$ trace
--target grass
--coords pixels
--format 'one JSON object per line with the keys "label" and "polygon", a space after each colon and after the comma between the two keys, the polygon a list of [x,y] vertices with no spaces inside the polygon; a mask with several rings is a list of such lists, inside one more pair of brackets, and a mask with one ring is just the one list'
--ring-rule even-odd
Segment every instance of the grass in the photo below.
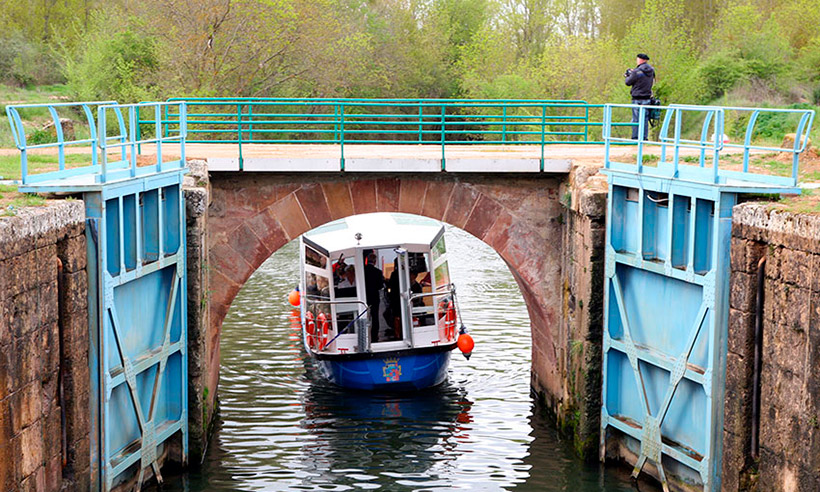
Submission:
{"label": "grass", "polygon": [[16,185],[0,185],[0,217],[14,217],[19,209],[28,207],[43,206],[46,204],[46,198],[36,194],[18,193]]}
{"label": "grass", "polygon": [[[0,175],[4,179],[21,179],[21,165],[19,153],[14,155],[0,155]],[[28,155],[28,170],[29,174],[58,169],[57,155],[32,155]],[[90,164],[91,156],[83,154],[66,154],[65,159],[67,167],[76,167],[72,164]]]}
{"label": "grass", "polygon": [[[71,99],[67,86],[61,84],[28,88],[14,87],[0,84],[0,103],[5,114],[6,105],[15,104],[33,104],[65,101]],[[28,132],[37,130],[44,124],[52,119],[46,108],[36,108],[21,111],[21,117]],[[14,142],[9,123],[0,124],[0,148],[14,147]],[[84,125],[75,125],[76,138],[87,138],[83,135],[88,133]],[[58,115],[78,121],[79,116],[64,111]]]}

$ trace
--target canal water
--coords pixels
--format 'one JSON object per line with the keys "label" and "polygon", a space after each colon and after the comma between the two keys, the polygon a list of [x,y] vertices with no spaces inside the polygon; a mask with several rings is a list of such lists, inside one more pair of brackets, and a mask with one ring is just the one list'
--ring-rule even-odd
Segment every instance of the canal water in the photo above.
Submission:
{"label": "canal water", "polygon": [[535,405],[530,393],[530,335],[528,314],[517,286],[502,259],[485,244],[460,229],[448,228],[447,241],[452,277],[456,283],[464,321],[477,343],[470,361],[454,351],[448,381],[437,388],[418,394],[394,396],[345,392],[316,379],[310,362],[304,359],[297,319],[285,298],[298,279],[298,249],[295,241],[278,251],[250,278],[232,305],[222,330],[219,423],[201,470],[176,479],[163,490],[207,491],[300,490],[342,491],[347,490],[414,491],[448,490],[625,491],[636,490],[623,470],[585,464],[574,457],[571,442],[561,438]]}

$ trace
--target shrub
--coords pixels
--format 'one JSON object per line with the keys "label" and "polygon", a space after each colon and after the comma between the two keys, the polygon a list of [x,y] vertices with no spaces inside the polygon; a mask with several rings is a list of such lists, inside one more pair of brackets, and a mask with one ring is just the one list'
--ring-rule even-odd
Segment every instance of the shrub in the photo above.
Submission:
{"label": "shrub", "polygon": [[702,102],[708,102],[722,96],[736,85],[738,81],[748,76],[746,63],[740,58],[736,52],[723,51],[715,54],[703,61],[699,68],[700,75],[704,83],[702,98]]}
{"label": "shrub", "polygon": [[101,15],[95,15],[92,27],[84,35],[75,49],[62,53],[65,64],[64,70],[69,88],[75,97],[82,100],[95,100],[114,99],[121,103],[128,103],[151,99],[154,93],[154,79],[159,68],[159,51],[156,43],[152,37],[137,33],[129,27],[118,28],[113,20]]}

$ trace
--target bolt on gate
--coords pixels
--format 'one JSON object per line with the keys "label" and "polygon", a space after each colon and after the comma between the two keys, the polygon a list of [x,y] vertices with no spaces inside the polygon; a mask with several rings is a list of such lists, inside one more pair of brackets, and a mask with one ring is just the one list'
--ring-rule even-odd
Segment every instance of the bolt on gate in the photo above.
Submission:
{"label": "bolt on gate", "polygon": [[[132,481],[138,491],[150,472],[161,483],[160,464],[165,455],[185,464],[188,454],[185,212],[181,181],[185,172],[185,103],[146,103],[122,105],[106,100],[101,102],[6,106],[16,145],[21,152],[22,172],[20,192],[82,193],[85,205],[88,262],[91,393],[90,409],[92,489],[107,491],[120,484]],[[47,110],[55,123],[56,143],[28,144],[20,112]],[[174,136],[164,136],[159,125],[138,131],[140,112],[151,112],[156,120],[169,105],[180,118]],[[57,148],[57,169],[38,173],[27,162],[28,151],[43,148]],[[85,138],[65,138],[58,112],[86,118]],[[150,143],[156,147],[156,159],[138,161],[137,145]],[[78,165],[67,162],[66,153],[83,146],[88,162]],[[163,156],[163,144],[169,144],[178,156]]]}
{"label": "bolt on gate", "polygon": [[[667,474],[708,491],[720,490],[728,320],[729,258],[732,209],[741,193],[797,193],[798,155],[805,150],[814,111],[675,105],[663,108],[663,121],[657,141],[638,141],[635,163],[614,162],[610,157],[610,145],[630,141],[613,130],[614,113],[623,122],[634,108],[638,113],[638,135],[644,135],[646,105],[607,105],[604,112],[605,168],[609,183],[606,249],[602,400],[600,458],[621,457],[634,464],[633,478],[650,466],[666,492],[669,488]],[[791,149],[752,144],[757,120],[763,114],[796,120],[795,142]],[[786,152],[791,161],[791,176],[766,175],[750,171],[750,159],[762,152]],[[729,112],[747,123],[743,143],[727,143],[724,137],[725,116]],[[660,146],[660,157],[657,162],[643,155],[646,146]]]}

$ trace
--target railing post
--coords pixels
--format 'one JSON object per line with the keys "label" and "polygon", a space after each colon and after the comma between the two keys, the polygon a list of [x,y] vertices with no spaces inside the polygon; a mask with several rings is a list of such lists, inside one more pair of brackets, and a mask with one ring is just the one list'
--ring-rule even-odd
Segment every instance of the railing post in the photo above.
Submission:
{"label": "railing post", "polygon": [[418,102],[419,106],[419,135],[418,140],[421,144],[423,141],[423,105],[421,101]]}
{"label": "railing post", "polygon": [[334,117],[333,121],[334,121],[333,125],[334,133],[333,139],[334,143],[339,142],[339,104],[335,101],[333,106],[334,110]]}
{"label": "railing post", "polygon": [[610,144],[611,122],[611,106],[607,104],[604,107],[603,115],[602,138],[604,139],[605,151],[605,158],[604,160],[605,168],[610,168],[610,150],[611,142]]}
{"label": "railing post", "polygon": [[[162,171],[162,139],[155,135],[157,160],[156,159],[158,171]],[[167,106],[163,109],[158,102],[154,108],[155,119],[159,119],[164,111],[167,115]],[[157,123],[155,133],[158,134],[161,128]],[[139,114],[139,107],[136,107],[137,114]],[[166,121],[165,126],[169,125]]]}
{"label": "railing post", "polygon": [[250,140],[248,141],[252,144],[254,140],[253,127],[253,117],[252,110],[253,104],[249,102],[248,107],[249,113],[248,113]]}
{"label": "railing post", "polygon": [[645,125],[645,118],[644,105],[638,105],[639,114],[638,129],[637,168],[639,174],[642,173],[643,165],[643,153]]}
{"label": "railing post", "polygon": [[441,149],[442,153],[441,162],[441,170],[446,172],[445,147],[445,139],[446,141],[445,132],[445,107],[443,103],[441,106],[441,118],[440,122],[441,134]]}
{"label": "railing post", "polygon": [[340,169],[343,173],[345,169],[344,144],[345,137],[344,118],[344,105],[343,102],[340,106]]}
{"label": "railing post", "polygon": [[589,108],[588,103],[585,102],[585,113],[584,138],[584,142],[588,142],[589,120]]}
{"label": "railing post", "polygon": [[545,140],[546,113],[546,106],[542,104],[542,111],[541,134],[541,146],[540,171],[543,172],[544,170],[544,162]]}
{"label": "railing post", "polygon": [[106,116],[104,106],[98,107],[98,131],[97,129],[98,137],[98,145],[102,158],[100,180],[102,183],[106,183],[107,165],[107,152],[106,145],[107,147]]}
{"label": "railing post", "polygon": [[242,150],[242,127],[241,129],[242,121],[242,104],[237,102],[237,129],[238,139],[239,161],[239,171],[243,171],[244,166]]}
{"label": "railing post", "polygon": [[[137,160],[135,151],[136,149],[136,124],[138,108],[136,105],[129,108],[128,117],[128,122],[129,128],[128,128],[130,143],[130,175],[132,178],[136,177]],[[158,157],[160,151],[158,146],[157,151]]]}
{"label": "railing post", "polygon": [[184,101],[179,103],[179,107],[178,111],[179,113],[180,153],[180,168],[184,168],[186,164],[185,145],[187,138],[187,105]]}
{"label": "railing post", "polygon": [[507,107],[505,103],[502,107],[502,143],[506,142],[506,125]]}

